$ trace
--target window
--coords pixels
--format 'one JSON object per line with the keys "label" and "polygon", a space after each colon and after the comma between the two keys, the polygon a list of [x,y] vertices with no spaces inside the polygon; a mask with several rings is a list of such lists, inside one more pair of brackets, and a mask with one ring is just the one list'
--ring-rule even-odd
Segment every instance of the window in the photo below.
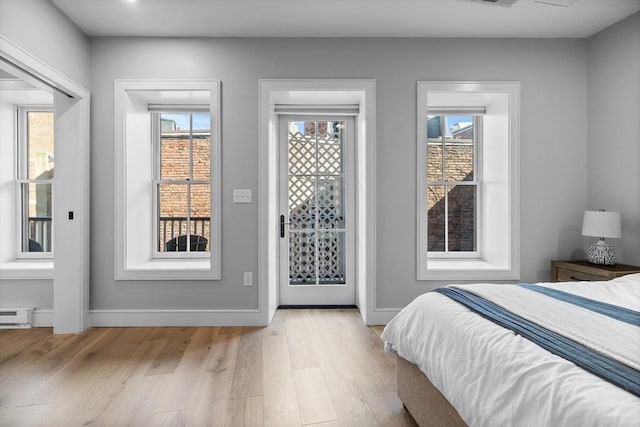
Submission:
{"label": "window", "polygon": [[417,280],[455,280],[518,279],[519,269],[519,82],[419,82],[418,86],[417,179],[418,197]]}
{"label": "window", "polygon": [[477,229],[480,211],[480,177],[477,153],[481,134],[481,116],[457,115],[453,112],[448,115],[428,115],[427,120],[427,188],[428,252],[429,256],[440,256],[477,257],[478,237]]}
{"label": "window", "polygon": [[116,198],[115,280],[208,280],[220,278],[220,127],[219,82],[210,80],[187,80],[167,81],[145,80],[115,80]]}
{"label": "window", "polygon": [[51,110],[42,108],[21,107],[18,114],[18,145],[17,180],[18,216],[20,223],[18,230],[18,249],[17,258],[52,257],[53,247],[52,241],[53,225],[52,219],[53,201],[54,155],[54,114]]}
{"label": "window", "polygon": [[211,185],[210,176],[211,145],[210,116],[208,112],[178,112],[174,113],[154,113],[152,122],[155,130],[156,156],[154,187],[154,196],[157,222],[156,229],[156,257],[165,256],[177,257],[202,255],[207,257],[210,250]]}

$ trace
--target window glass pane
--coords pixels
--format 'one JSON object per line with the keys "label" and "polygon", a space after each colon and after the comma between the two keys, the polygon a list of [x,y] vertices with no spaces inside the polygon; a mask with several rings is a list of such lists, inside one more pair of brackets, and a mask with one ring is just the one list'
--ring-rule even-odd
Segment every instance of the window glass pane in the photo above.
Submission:
{"label": "window glass pane", "polygon": [[344,121],[331,121],[329,122],[317,122],[319,133],[317,136],[317,146],[319,174],[325,174],[338,175],[343,173],[343,143],[344,131],[346,124]]}
{"label": "window glass pane", "polygon": [[345,258],[344,254],[345,248],[345,232],[319,231],[318,248],[318,272],[319,278],[318,283],[321,285],[328,285],[345,284]]}
{"label": "window glass pane", "polygon": [[428,182],[439,181],[443,180],[442,160],[443,150],[443,135],[442,131],[443,121],[443,116],[429,116],[427,123],[427,133],[428,137],[427,146],[427,178]]}
{"label": "window glass pane", "polygon": [[318,228],[323,229],[345,229],[344,200],[344,178],[331,176],[322,176],[318,178],[318,213],[319,217]]}
{"label": "window glass pane", "polygon": [[288,153],[289,175],[307,175],[316,173],[316,140],[315,136],[316,130],[315,122],[289,122]]}
{"label": "window glass pane", "polygon": [[161,134],[160,143],[160,179],[190,179],[190,113],[162,113],[160,119]]}
{"label": "window glass pane", "polygon": [[442,116],[433,116],[429,115],[427,119],[427,137],[430,142],[440,142],[443,135],[443,129]]}
{"label": "window glass pane", "polygon": [[291,285],[316,285],[315,258],[316,232],[289,232],[289,279]]}
{"label": "window glass pane", "polygon": [[210,180],[211,152],[211,142],[210,117],[210,113],[193,113],[193,137],[192,141],[193,147],[193,179],[198,180]]}
{"label": "window glass pane", "polygon": [[21,187],[23,219],[22,236],[22,252],[52,252],[52,184],[48,183],[37,184],[35,183],[23,183]]}
{"label": "window glass pane", "polygon": [[447,135],[445,145],[445,178],[449,181],[463,181],[474,180],[474,145],[473,140],[474,134],[473,118],[470,116],[446,116],[447,128]]}
{"label": "window glass pane", "polygon": [[316,198],[315,194],[316,188],[316,177],[307,177],[291,176],[289,179],[289,198],[288,202],[289,210],[289,225],[290,229],[308,229],[315,227],[316,205]]}
{"label": "window glass pane", "polygon": [[191,184],[191,194],[190,201],[191,205],[190,220],[190,250],[200,252],[209,251],[210,231],[210,219],[211,215],[210,200],[210,184]]}
{"label": "window glass pane", "polygon": [[187,184],[158,184],[158,202],[159,208],[158,237],[158,251],[162,252],[169,251],[186,251],[186,245],[185,237],[178,237],[187,235]]}
{"label": "window glass pane", "polygon": [[27,179],[52,179],[54,174],[54,112],[30,111],[27,114]]}
{"label": "window glass pane", "polygon": [[458,185],[451,186],[448,195],[448,251],[467,251],[471,252],[476,250],[476,210],[477,188],[475,185]]}
{"label": "window glass pane", "polygon": [[429,185],[427,188],[427,205],[428,215],[427,219],[428,223],[428,251],[445,251],[445,223],[446,219],[445,202],[445,185]]}
{"label": "window glass pane", "polygon": [[435,144],[429,143],[427,147],[427,178],[428,182],[441,181],[443,180],[442,162],[442,153],[443,151],[441,143]]}

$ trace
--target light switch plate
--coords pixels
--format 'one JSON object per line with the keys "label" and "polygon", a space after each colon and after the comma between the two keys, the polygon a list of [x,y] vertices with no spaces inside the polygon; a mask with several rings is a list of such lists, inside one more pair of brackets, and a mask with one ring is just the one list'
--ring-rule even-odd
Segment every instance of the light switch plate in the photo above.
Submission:
{"label": "light switch plate", "polygon": [[251,203],[252,201],[252,190],[250,189],[234,189],[233,192],[233,202],[236,203]]}

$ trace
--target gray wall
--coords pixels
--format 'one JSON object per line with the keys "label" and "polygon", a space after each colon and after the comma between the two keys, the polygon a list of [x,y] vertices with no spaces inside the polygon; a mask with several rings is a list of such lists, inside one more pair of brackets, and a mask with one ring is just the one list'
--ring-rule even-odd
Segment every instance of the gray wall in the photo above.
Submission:
{"label": "gray wall", "polygon": [[[0,35],[80,85],[88,89],[90,85],[89,58],[89,38],[80,30],[48,0],[0,0]],[[0,280],[0,306],[31,306],[41,309],[53,309],[53,280]]]}
{"label": "gray wall", "polygon": [[[92,196],[91,309],[144,309],[257,308],[257,287],[242,287],[242,271],[258,271],[257,239],[258,205],[235,205],[231,203],[232,188],[258,188],[258,78],[376,78],[377,124],[377,308],[400,308],[417,295],[435,286],[435,282],[416,282],[416,159],[416,81],[421,80],[498,80],[521,81],[521,167],[522,281],[548,280],[549,260],[570,257],[582,248],[581,215],[587,202],[587,44],[586,40],[404,39],[179,39],[96,38],[91,41],[92,123]],[[122,78],[157,79],[211,78],[222,80],[223,137],[222,144],[222,280],[214,282],[114,282],[114,189],[113,80]]]}
{"label": "gray wall", "polygon": [[83,87],[88,89],[90,85],[89,74],[89,39],[73,22],[48,0],[0,0],[0,34],[9,40]]}
{"label": "gray wall", "polygon": [[[640,12],[630,17],[590,38],[588,42],[588,98],[589,102],[588,187],[588,208],[593,210],[601,208],[622,213],[622,239],[612,239],[611,243],[615,245],[619,262],[640,266]],[[589,245],[594,239],[585,239],[585,244]]]}
{"label": "gray wall", "polygon": [[[602,207],[623,212],[623,239],[615,241],[622,262],[640,264],[640,80],[640,13],[586,40],[410,39],[185,39],[87,38],[48,0],[0,0],[0,34],[92,91],[92,200],[91,309],[161,309],[256,308],[258,287],[242,287],[242,271],[257,271],[257,204],[235,205],[231,203],[232,188],[258,188],[258,78],[375,78],[377,86],[377,246],[378,254],[376,302],[378,308],[397,308],[438,283],[415,281],[415,155],[415,93],[417,80],[515,80],[521,82],[521,235],[522,281],[547,280],[550,260],[583,257],[585,241],[580,234],[583,210]],[[117,78],[215,78],[223,81],[223,145],[222,149],[223,191],[222,280],[213,282],[117,282],[113,280],[114,181],[113,80]],[[32,301],[42,308],[51,308],[51,289],[41,281],[0,282],[0,297],[4,303],[24,305]]]}

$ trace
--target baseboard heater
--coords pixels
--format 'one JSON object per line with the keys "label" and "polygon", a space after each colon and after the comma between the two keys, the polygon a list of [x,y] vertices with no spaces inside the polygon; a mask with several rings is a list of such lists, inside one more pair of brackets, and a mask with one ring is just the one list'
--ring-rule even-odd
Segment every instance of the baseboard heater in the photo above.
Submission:
{"label": "baseboard heater", "polygon": [[0,329],[8,329],[31,328],[33,324],[33,308],[0,308]]}

